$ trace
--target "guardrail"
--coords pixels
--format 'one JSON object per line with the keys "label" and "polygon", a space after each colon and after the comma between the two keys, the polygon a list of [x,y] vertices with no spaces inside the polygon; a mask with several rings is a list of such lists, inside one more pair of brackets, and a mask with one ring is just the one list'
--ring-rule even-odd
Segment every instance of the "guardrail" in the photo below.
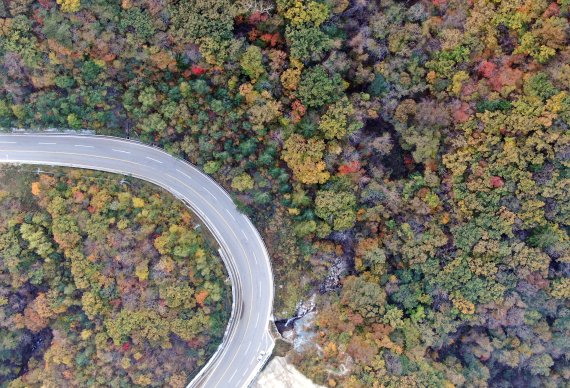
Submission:
{"label": "guardrail", "polygon": [[[187,388],[193,388],[198,387],[202,379],[206,377],[209,370],[221,356],[227,344],[235,335],[235,326],[241,314],[243,307],[241,284],[239,274],[235,269],[233,261],[229,257],[228,250],[220,237],[221,233],[213,225],[209,223],[207,218],[198,207],[189,202],[178,193],[160,183],[146,177],[138,176],[138,174],[131,174],[133,177],[150,182],[168,191],[197,214],[200,219],[209,229],[220,247],[219,252],[228,271],[232,288],[232,312],[222,340],[216,351],[193,379],[188,383]],[[61,135],[106,138],[113,140],[126,141],[143,146],[150,147],[169,156],[173,157],[199,171],[208,179],[222,189],[223,193],[233,202],[231,195],[210,176],[194,165],[177,155],[172,155],[156,145],[144,143],[138,140],[102,135],[94,135],[84,129],[83,133],[70,129],[66,130],[47,128],[38,132],[43,135]],[[267,248],[257,229],[252,223],[248,220],[256,237],[267,253]],[[269,358],[272,352],[268,352],[256,370],[256,377]],[[29,131],[11,127],[12,132],[20,135],[37,134]],[[65,166],[89,169],[94,169],[85,165],[71,164]],[[125,175],[122,171],[111,169],[104,169],[104,171]],[[271,263],[268,259],[268,264],[273,284],[274,278]],[[273,304],[274,290],[272,287],[270,299]],[[273,314],[270,318],[271,323],[274,319]]]}

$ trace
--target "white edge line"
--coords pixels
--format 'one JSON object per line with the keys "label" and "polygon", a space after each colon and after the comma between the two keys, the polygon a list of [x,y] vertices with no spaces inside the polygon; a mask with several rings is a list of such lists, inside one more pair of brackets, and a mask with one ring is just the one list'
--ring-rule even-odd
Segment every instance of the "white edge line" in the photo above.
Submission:
{"label": "white edge line", "polygon": [[[110,137],[100,136],[73,135],[67,134],[58,134],[57,135],[66,137],[71,138],[76,138],[95,137],[104,138],[111,141],[120,142],[129,141],[122,139],[115,139]],[[248,218],[244,215],[245,220],[249,227],[253,229],[253,228]],[[189,165],[190,168],[199,172],[207,176],[207,175],[193,166]],[[143,147],[149,147],[139,142],[135,141],[132,142]],[[255,229],[254,234],[256,235],[256,239],[262,241],[259,235]],[[26,136],[29,134],[15,134],[11,136]],[[131,152],[113,149],[113,151],[127,153]],[[41,136],[48,137],[52,134],[47,134],[37,135],[35,136]],[[100,168],[96,168],[87,166],[83,166],[83,168],[96,169]],[[230,199],[232,198],[223,190],[224,195]],[[28,161],[28,163],[35,164],[39,163],[36,161]],[[266,266],[271,268],[270,262],[266,261]],[[70,165],[68,166],[81,167],[80,165]],[[274,289],[270,289],[270,294],[273,294]],[[188,176],[179,170],[176,170],[184,175]],[[119,173],[124,173],[121,171],[113,171]],[[22,161],[17,162],[18,163],[27,163]],[[270,342],[274,344],[274,340]],[[270,304],[268,309],[271,309]],[[160,152],[166,152],[162,150]],[[143,176],[141,179],[145,179]],[[113,172],[112,170],[107,170]]]}

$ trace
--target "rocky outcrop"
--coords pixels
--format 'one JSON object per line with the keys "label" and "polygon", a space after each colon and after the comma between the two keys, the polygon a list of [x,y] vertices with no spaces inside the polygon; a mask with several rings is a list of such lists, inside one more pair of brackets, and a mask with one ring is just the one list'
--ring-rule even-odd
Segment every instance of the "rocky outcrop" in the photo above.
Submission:
{"label": "rocky outcrop", "polygon": [[286,358],[282,357],[274,357],[268,364],[251,386],[253,388],[321,388],[306,377],[293,366],[287,362]]}

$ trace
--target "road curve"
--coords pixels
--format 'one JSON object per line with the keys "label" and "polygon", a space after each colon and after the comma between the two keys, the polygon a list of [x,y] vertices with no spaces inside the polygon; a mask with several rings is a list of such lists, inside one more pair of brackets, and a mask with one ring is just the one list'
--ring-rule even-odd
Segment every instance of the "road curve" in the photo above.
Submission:
{"label": "road curve", "polygon": [[[66,134],[0,134],[0,163],[54,165],[99,170],[133,176],[153,183],[165,189],[181,200],[199,216],[218,241],[221,253],[232,283],[232,314],[222,343],[214,355],[190,383],[188,387],[243,387],[249,385],[268,358],[274,346],[274,341],[270,333],[274,288],[269,256],[260,235],[247,217],[240,213],[227,193],[209,177],[190,164],[174,157],[159,149],[124,139],[108,137]],[[259,360],[261,352],[266,353]]]}

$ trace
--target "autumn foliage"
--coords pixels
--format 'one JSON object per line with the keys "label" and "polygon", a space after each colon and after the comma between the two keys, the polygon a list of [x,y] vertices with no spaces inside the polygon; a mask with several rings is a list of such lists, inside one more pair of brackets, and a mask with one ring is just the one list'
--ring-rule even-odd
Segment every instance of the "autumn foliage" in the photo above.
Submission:
{"label": "autumn foliage", "polygon": [[223,281],[222,263],[204,238],[195,229],[182,205],[165,193],[152,186],[130,179],[127,186],[118,176],[74,170],[56,170],[37,176],[23,169],[10,168],[0,171],[0,232],[0,313],[3,318],[0,322],[1,357],[0,385],[41,385],[50,380],[56,385],[89,386],[93,378],[115,385],[148,385],[151,380],[162,386],[172,383],[184,385],[188,383],[188,372],[207,359],[220,342],[229,313],[224,302],[228,291]]}
{"label": "autumn foliage", "polygon": [[[288,359],[318,384],[343,387],[568,386],[568,248],[568,153],[570,117],[570,5],[567,0],[429,0],[407,1],[285,0],[265,1],[193,0],[180,1],[102,0],[81,3],[77,11],[64,13],[62,1],[0,1],[0,127],[93,129],[98,134],[126,136],[150,143],[197,165],[231,192],[238,208],[253,220],[269,249],[276,286],[274,312],[277,320],[298,316],[300,303],[315,296],[315,316],[305,346],[288,351]],[[47,257],[82,244],[86,228],[105,238],[105,246],[115,249],[112,268],[128,265],[133,274],[118,280],[114,288],[84,272],[103,263],[106,254],[79,256],[70,270],[75,285],[89,290],[93,282],[102,288],[84,294],[88,316],[120,308],[122,293],[136,292],[160,275],[170,279],[188,254],[200,262],[208,257],[207,250],[195,250],[196,240],[184,219],[152,231],[145,248],[162,256],[157,263],[145,255],[128,255],[133,228],[151,216],[142,214],[157,200],[118,200],[100,184],[68,191],[55,177],[41,176],[33,197],[59,223],[48,232],[52,219],[31,221],[22,211],[0,233],[0,241],[25,241],[24,246],[8,251],[27,266],[35,256],[20,255],[18,249]],[[217,295],[210,285],[162,284],[156,309],[142,309],[137,316],[121,315],[108,325],[117,349],[137,334],[143,319],[156,342],[166,342],[167,328],[183,334],[186,323],[164,323],[159,317],[174,306],[208,310]],[[45,321],[36,309],[23,307],[9,319],[23,331],[28,323],[42,334]],[[50,359],[62,366],[74,360],[64,353],[67,332],[60,331]],[[128,372],[136,368],[134,356],[117,360]],[[139,370],[133,383],[145,385],[151,372]],[[136,211],[132,218],[121,218],[123,202]],[[174,371],[168,382],[185,384],[185,377]],[[76,218],[66,213],[66,206],[83,206]],[[200,265],[187,275],[192,282],[200,280]],[[201,335],[187,339],[193,347],[205,344]],[[203,324],[198,317],[188,330]],[[11,225],[27,224],[14,232]]]}

